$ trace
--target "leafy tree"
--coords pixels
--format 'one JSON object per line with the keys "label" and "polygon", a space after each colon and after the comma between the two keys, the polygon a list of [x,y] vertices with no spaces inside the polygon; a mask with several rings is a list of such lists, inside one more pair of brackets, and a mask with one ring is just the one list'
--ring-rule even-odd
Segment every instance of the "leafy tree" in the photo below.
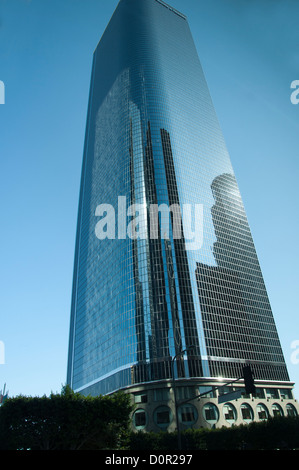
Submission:
{"label": "leafy tree", "polygon": [[52,394],[48,397],[30,397],[20,396],[8,399],[0,409],[0,449],[41,450],[77,450],[117,448],[122,446],[128,430],[131,408],[129,396],[120,392],[111,396],[86,397],[74,392],[67,386],[62,389],[62,394]]}

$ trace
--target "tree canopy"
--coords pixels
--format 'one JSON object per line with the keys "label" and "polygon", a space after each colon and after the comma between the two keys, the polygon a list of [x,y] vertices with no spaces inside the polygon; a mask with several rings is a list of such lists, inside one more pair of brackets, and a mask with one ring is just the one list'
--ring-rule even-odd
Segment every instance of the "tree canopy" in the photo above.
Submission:
{"label": "tree canopy", "polygon": [[86,397],[73,391],[67,386],[62,389],[61,394],[52,394],[48,397],[34,397],[18,396],[7,400],[0,409],[0,449],[21,450],[84,450],[113,449],[121,447],[123,439],[128,429],[131,409],[130,396],[120,392],[110,396]]}

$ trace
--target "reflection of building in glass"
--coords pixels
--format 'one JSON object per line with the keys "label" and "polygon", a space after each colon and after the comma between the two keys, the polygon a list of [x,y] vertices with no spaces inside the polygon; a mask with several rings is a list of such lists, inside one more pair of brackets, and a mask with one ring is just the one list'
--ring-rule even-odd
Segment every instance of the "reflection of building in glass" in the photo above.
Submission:
{"label": "reflection of building in glass", "polygon": [[[161,0],[120,0],[118,5],[94,53],[81,181],[75,254],[67,381],[73,389],[84,394],[108,394],[122,388],[132,394],[136,407],[133,422],[134,429],[174,430],[176,426],[173,380],[175,376],[178,418],[183,428],[237,423],[264,416],[264,405],[272,416],[281,392],[287,397],[282,408],[283,414],[297,412],[270,308],[244,210],[229,157],[185,16]],[[180,221],[181,237],[176,236],[177,213],[171,212],[169,232],[165,235],[161,215],[155,227],[157,236],[151,237],[153,226],[148,210],[153,206],[187,206],[204,205],[203,223],[204,239],[200,249],[186,248],[190,236],[184,219]],[[239,403],[218,403],[219,375],[223,385],[240,374],[240,366],[246,362],[252,364],[257,380],[258,412],[244,393]],[[114,208],[104,239],[99,239],[95,227],[105,219],[109,206]],[[199,401],[192,398],[210,387],[212,391]],[[139,208],[137,224],[132,204]],[[266,389],[273,393],[267,403]]]}
{"label": "reflection of building in glass", "polygon": [[213,376],[235,377],[242,374],[241,367],[246,360],[250,362],[255,378],[266,380],[289,380],[283,355],[258,260],[235,177],[230,174],[225,174],[216,178],[211,185],[215,201],[211,211],[217,240],[214,244],[213,251],[217,266],[210,266],[198,262],[196,273],[202,315],[211,372]]}

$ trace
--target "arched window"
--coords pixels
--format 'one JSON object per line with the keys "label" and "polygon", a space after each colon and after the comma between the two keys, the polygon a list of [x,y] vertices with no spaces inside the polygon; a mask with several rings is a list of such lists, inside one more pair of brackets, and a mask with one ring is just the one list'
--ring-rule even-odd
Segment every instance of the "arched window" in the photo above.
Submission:
{"label": "arched window", "polygon": [[157,425],[161,428],[163,429],[167,428],[170,424],[172,422],[173,418],[172,412],[170,408],[166,406],[159,406],[154,412],[154,420]]}
{"label": "arched window", "polygon": [[261,421],[267,420],[269,416],[269,412],[266,406],[261,403],[259,403],[256,408],[258,419]]}
{"label": "arched window", "polygon": [[253,411],[250,405],[246,403],[243,403],[241,406],[241,413],[243,420],[247,422],[251,422],[252,421],[254,416]]}
{"label": "arched window", "polygon": [[281,406],[276,403],[275,402],[272,406],[272,410],[273,416],[284,416],[283,411],[281,407]]}
{"label": "arched window", "polygon": [[234,406],[230,403],[227,403],[223,405],[223,413],[225,420],[231,424],[235,422],[237,418],[237,412]]}
{"label": "arched window", "polygon": [[179,419],[181,423],[182,423],[186,426],[189,426],[194,425],[198,418],[198,414],[196,409],[193,405],[189,404],[187,405],[183,405],[179,407],[178,412]]}
{"label": "arched window", "polygon": [[287,404],[286,406],[287,416],[297,416],[298,414],[296,408],[291,404]]}
{"label": "arched window", "polygon": [[212,403],[208,403],[204,405],[203,410],[203,415],[206,421],[212,425],[216,424],[219,419],[219,411],[216,405]]}
{"label": "arched window", "polygon": [[144,429],[146,427],[147,423],[147,414],[144,409],[137,409],[134,414],[133,417],[133,421],[134,427],[138,430]]}

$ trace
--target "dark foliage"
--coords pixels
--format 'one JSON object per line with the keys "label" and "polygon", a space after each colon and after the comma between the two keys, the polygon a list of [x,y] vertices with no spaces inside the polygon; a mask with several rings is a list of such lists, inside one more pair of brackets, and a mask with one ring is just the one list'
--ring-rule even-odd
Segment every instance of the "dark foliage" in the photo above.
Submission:
{"label": "dark foliage", "polygon": [[[186,450],[276,450],[299,449],[299,417],[275,417],[262,422],[256,422],[246,425],[234,426],[230,428],[186,430],[182,434],[182,448]],[[131,433],[130,438],[129,445],[131,449],[140,450],[154,450],[169,451],[177,449],[177,433],[147,433],[139,432],[137,433]]]}
{"label": "dark foliage", "polygon": [[0,409],[0,450],[92,450],[120,448],[124,445],[128,431],[131,408],[129,396],[122,393],[118,393],[112,396],[86,397],[74,392],[68,387],[64,387],[61,394],[52,394],[48,397],[29,397],[19,396],[15,398],[8,399]]}

